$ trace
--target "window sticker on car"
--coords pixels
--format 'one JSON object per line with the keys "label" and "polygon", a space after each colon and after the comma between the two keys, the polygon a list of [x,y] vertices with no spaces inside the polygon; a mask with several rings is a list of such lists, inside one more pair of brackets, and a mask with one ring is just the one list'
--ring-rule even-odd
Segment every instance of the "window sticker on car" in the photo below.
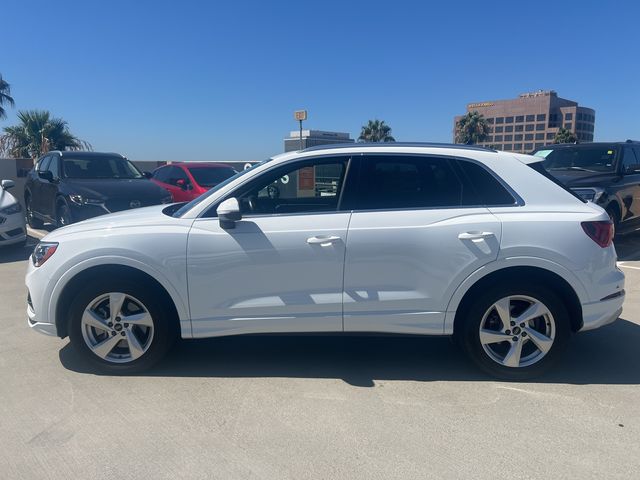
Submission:
{"label": "window sticker on car", "polygon": [[614,152],[613,150],[608,150],[607,153],[608,155],[612,155]]}
{"label": "window sticker on car", "polygon": [[534,155],[542,158],[546,158],[552,151],[553,150],[540,150],[542,151],[535,152]]}

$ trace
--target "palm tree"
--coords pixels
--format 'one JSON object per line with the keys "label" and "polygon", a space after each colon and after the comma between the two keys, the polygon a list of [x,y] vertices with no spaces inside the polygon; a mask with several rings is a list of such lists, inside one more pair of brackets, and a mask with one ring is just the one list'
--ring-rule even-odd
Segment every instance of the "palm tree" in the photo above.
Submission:
{"label": "palm tree", "polygon": [[459,144],[468,144],[466,145],[476,144],[484,141],[487,137],[489,133],[489,125],[485,118],[477,110],[472,112],[469,112],[458,120],[456,124],[455,142]]}
{"label": "palm tree", "polygon": [[555,136],[554,140],[554,144],[569,143],[577,143],[578,139],[576,135],[568,129],[561,127]]}
{"label": "palm tree", "polygon": [[16,106],[14,100],[10,95],[11,91],[10,89],[10,85],[3,79],[0,73],[0,119],[6,118],[6,112],[2,105],[8,104],[12,107]]}
{"label": "palm tree", "polygon": [[0,136],[0,152],[14,158],[29,157],[34,159],[51,150],[92,150],[91,145],[87,142],[79,139],[70,132],[66,122],[59,118],[52,118],[48,111],[31,110],[18,112],[19,125],[4,127],[4,135]]}
{"label": "palm tree", "polygon": [[395,138],[391,134],[392,129],[384,121],[376,120],[369,120],[367,125],[362,126],[360,135],[358,139],[359,142],[395,142]]}

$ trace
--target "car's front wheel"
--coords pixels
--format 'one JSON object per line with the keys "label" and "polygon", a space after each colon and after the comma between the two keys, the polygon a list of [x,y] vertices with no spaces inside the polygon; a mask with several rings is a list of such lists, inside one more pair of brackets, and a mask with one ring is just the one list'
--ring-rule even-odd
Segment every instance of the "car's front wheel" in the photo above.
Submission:
{"label": "car's front wheel", "polygon": [[70,208],[67,203],[63,200],[59,200],[56,206],[56,226],[61,227],[69,225],[74,222],[73,220]]}
{"label": "car's front wheel", "polygon": [[123,279],[92,282],[78,293],[71,307],[71,316],[69,320],[69,337],[74,348],[86,360],[100,370],[109,373],[135,373],[149,368],[163,357],[171,347],[177,335],[176,319],[172,317],[166,301],[161,293],[145,285]]}
{"label": "car's front wheel", "polygon": [[27,194],[26,196],[25,194],[26,216],[27,222],[29,226],[35,229],[39,229],[43,227],[44,223],[43,221],[36,217],[33,211],[31,195]]}
{"label": "car's front wheel", "polygon": [[535,284],[505,284],[496,286],[479,294],[470,304],[462,320],[462,326],[456,332],[463,347],[471,359],[483,370],[493,376],[508,380],[526,380],[539,376],[548,370],[566,347],[570,336],[570,324],[568,312],[562,301],[551,289]]}

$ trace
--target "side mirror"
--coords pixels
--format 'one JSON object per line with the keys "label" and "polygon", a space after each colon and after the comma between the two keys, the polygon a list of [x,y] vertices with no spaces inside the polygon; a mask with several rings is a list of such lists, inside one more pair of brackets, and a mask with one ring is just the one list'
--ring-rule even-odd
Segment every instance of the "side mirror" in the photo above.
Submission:
{"label": "side mirror", "polygon": [[42,179],[46,180],[50,182],[53,182],[53,175],[51,171],[45,170],[47,171],[40,171],[38,172],[38,176]]}
{"label": "side mirror", "polygon": [[226,229],[231,229],[235,228],[235,222],[239,221],[242,217],[238,201],[234,196],[222,202],[218,207],[216,211],[218,216],[221,228]]}
{"label": "side mirror", "polygon": [[153,176],[154,175],[150,172],[147,171],[143,172],[143,177],[147,179],[151,179]]}
{"label": "side mirror", "polygon": [[183,190],[189,190],[190,185],[186,180],[182,179],[178,179],[176,182],[176,186],[177,186]]}
{"label": "side mirror", "polygon": [[9,179],[5,180],[2,180],[0,184],[0,185],[3,190],[7,190],[11,188],[15,187],[15,182],[12,180],[7,180]]}

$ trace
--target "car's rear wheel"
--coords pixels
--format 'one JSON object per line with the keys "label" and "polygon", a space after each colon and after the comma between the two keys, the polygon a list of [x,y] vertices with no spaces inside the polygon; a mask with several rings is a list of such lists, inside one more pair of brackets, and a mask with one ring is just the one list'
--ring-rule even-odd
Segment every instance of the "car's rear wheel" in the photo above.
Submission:
{"label": "car's rear wheel", "polygon": [[171,347],[177,335],[176,319],[172,318],[165,298],[161,293],[152,288],[125,280],[115,280],[94,281],[79,292],[72,304],[69,328],[69,336],[73,346],[83,358],[102,371],[109,373],[135,373],[149,368],[162,358]]}
{"label": "car's rear wheel", "polygon": [[29,226],[35,229],[39,229],[44,226],[44,222],[40,219],[36,217],[32,209],[32,201],[30,195],[26,195],[25,198],[26,216],[27,222]]}
{"label": "car's rear wheel", "polygon": [[478,295],[471,303],[462,322],[462,327],[457,331],[463,347],[471,359],[483,370],[493,376],[508,380],[526,380],[540,375],[547,371],[566,348],[570,334],[570,322],[566,307],[557,295],[551,290],[543,286],[523,284],[499,285]]}
{"label": "car's rear wheel", "polygon": [[56,223],[57,227],[61,227],[72,224],[73,220],[70,208],[64,200],[59,200],[56,206]]}

